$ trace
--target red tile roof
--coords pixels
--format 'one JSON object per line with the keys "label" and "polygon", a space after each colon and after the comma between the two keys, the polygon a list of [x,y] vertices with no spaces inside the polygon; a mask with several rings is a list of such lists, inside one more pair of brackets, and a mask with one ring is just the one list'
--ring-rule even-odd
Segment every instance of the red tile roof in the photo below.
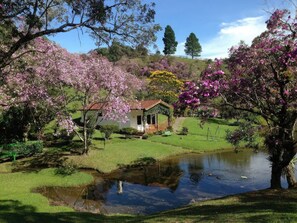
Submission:
{"label": "red tile roof", "polygon": [[[159,104],[161,104],[169,108],[172,108],[172,106],[166,103],[161,100],[146,100],[142,101],[136,101],[130,102],[131,111],[132,110],[148,110],[155,106]],[[88,110],[101,110],[105,105],[105,103],[96,103],[87,107]]]}

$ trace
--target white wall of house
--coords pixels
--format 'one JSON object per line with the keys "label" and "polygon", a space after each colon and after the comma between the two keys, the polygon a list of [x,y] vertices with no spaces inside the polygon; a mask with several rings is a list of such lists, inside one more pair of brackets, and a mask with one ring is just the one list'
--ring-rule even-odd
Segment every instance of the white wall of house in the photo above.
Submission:
{"label": "white wall of house", "polygon": [[[99,117],[97,124],[98,125],[115,125],[119,126],[119,128],[131,127],[136,129],[139,131],[144,131],[143,124],[143,111],[141,110],[133,110],[126,116],[128,117],[128,121],[124,123],[119,122],[110,120],[101,120],[103,119]],[[87,113],[87,117],[95,117],[98,111],[90,111]],[[141,123],[137,122],[137,118],[140,119],[141,119]],[[81,119],[81,122],[83,122],[83,116]],[[141,118],[137,117],[140,116]]]}
{"label": "white wall of house", "polygon": [[130,127],[137,129],[137,130],[142,132],[144,131],[143,122],[143,111],[141,110],[132,110],[128,116],[128,117],[130,121]]}
{"label": "white wall of house", "polygon": [[[133,110],[126,116],[128,117],[128,121],[124,123],[119,122],[110,120],[101,120],[103,119],[99,117],[97,124],[98,125],[115,125],[119,126],[119,128],[131,127],[136,129],[139,131],[144,132],[146,128],[148,128],[149,125],[147,123],[147,117],[145,117],[145,125],[143,122],[143,110]],[[99,112],[97,111],[89,111],[87,115],[89,117],[96,117],[96,114]],[[155,118],[155,123],[153,124],[157,124],[157,114],[154,114]],[[81,119],[81,122],[83,122],[83,116]],[[152,120],[150,123],[152,124]]]}

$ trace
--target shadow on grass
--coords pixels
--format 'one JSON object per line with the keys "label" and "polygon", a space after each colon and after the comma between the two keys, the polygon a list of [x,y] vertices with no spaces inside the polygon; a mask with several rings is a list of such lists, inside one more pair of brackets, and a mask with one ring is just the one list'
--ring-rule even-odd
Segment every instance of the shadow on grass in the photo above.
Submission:
{"label": "shadow on grass", "polygon": [[297,190],[293,191],[281,190],[282,191],[264,190],[239,195],[235,198],[229,197],[209,202],[209,201],[199,203],[186,207],[149,216],[144,217],[144,220],[151,222],[170,222],[170,219],[178,222],[185,218],[185,221],[196,222],[297,222]]}
{"label": "shadow on grass", "polygon": [[70,155],[81,155],[83,146],[82,142],[77,140],[74,140],[70,142],[62,142],[58,141],[55,143],[51,143],[51,146],[46,146],[47,150],[43,153],[37,154],[29,158],[19,160],[18,159],[16,164],[14,164],[13,170],[14,172],[21,171],[38,171],[44,168],[51,168],[58,167],[62,166],[64,162],[68,159],[67,156]]}
{"label": "shadow on grass", "polygon": [[66,155],[70,155],[69,154],[58,152],[44,152],[44,153],[36,155],[36,156],[26,159],[20,160],[15,164],[13,170],[14,172],[21,171],[29,171],[27,172],[34,171],[38,171],[44,168],[49,168],[62,166],[63,164],[67,159]]}
{"label": "shadow on grass", "polygon": [[104,222],[128,222],[131,217],[127,216],[107,216],[96,214],[77,212],[48,213],[37,213],[35,208],[32,206],[24,205],[18,201],[12,200],[0,200],[0,223],[25,223],[30,222],[54,223],[81,223]]}

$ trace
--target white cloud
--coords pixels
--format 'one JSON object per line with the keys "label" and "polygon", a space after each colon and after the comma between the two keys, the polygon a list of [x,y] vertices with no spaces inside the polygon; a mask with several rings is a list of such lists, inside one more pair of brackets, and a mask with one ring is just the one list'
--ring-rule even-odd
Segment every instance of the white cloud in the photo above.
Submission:
{"label": "white cloud", "polygon": [[249,45],[253,39],[264,31],[266,27],[265,22],[265,18],[262,16],[259,17],[250,17],[238,20],[234,22],[228,23],[222,23],[220,31],[218,32],[216,36],[212,38],[208,41],[204,43],[201,43],[202,47],[202,58],[223,58],[228,56],[228,50],[233,46],[237,44],[242,40]]}

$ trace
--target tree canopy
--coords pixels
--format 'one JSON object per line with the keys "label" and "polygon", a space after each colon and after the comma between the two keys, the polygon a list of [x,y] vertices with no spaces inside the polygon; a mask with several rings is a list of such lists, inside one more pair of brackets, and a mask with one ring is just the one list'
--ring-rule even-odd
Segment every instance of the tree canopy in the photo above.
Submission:
{"label": "tree canopy", "polygon": [[175,34],[171,26],[167,25],[165,29],[163,40],[164,44],[164,48],[163,53],[166,55],[174,54],[176,50],[177,45],[178,43],[175,38]]}
{"label": "tree canopy", "polygon": [[170,72],[162,70],[161,71],[157,70],[157,71],[152,72],[149,78],[149,82],[148,86],[149,92],[151,97],[155,98],[161,99],[166,102],[171,104],[177,100],[178,98],[178,94],[181,89],[183,85],[182,81],[179,80],[176,76],[176,75]]}
{"label": "tree canopy", "polygon": [[189,37],[187,37],[185,45],[185,52],[186,54],[191,56],[193,60],[194,57],[199,57],[202,50],[201,46],[198,39],[194,33],[190,33]]}
{"label": "tree canopy", "polygon": [[79,28],[87,28],[98,43],[107,43],[116,37],[118,41],[136,43],[136,45],[142,44],[146,45],[152,43],[155,39],[155,32],[160,29],[159,25],[154,24],[154,18],[155,14],[154,7],[154,3],[144,4],[139,0],[114,0],[110,1],[98,0],[84,0],[80,1],[72,0],[53,0],[49,1],[43,0],[2,0],[0,6],[0,35],[1,39],[0,52],[0,69],[8,65],[12,60],[20,55],[15,53],[21,48],[26,46],[32,40],[38,37],[57,33],[66,32]]}

